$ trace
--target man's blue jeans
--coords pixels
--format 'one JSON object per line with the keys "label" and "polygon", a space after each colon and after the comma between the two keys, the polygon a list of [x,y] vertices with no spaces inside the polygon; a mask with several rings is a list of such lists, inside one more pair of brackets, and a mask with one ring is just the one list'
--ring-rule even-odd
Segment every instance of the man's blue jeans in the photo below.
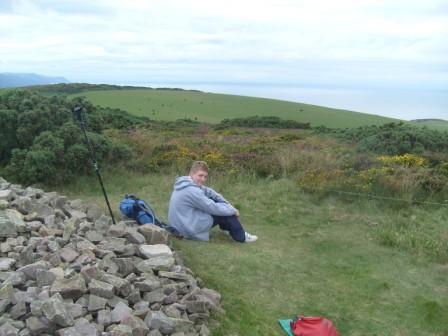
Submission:
{"label": "man's blue jeans", "polygon": [[245,232],[238,218],[234,215],[232,216],[213,216],[214,222],[213,226],[218,225],[219,225],[220,229],[227,231],[229,231],[232,238],[236,241],[241,242],[245,242]]}

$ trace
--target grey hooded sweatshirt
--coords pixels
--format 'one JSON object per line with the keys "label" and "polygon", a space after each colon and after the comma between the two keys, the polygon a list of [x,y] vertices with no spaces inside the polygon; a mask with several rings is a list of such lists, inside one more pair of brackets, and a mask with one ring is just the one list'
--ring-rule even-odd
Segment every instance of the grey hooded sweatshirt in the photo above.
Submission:
{"label": "grey hooded sweatshirt", "polygon": [[173,226],[185,237],[191,239],[209,241],[209,231],[213,224],[213,220],[212,215],[219,216],[228,216],[235,215],[237,211],[224,197],[212,189],[205,186],[201,187],[194,182],[190,176],[183,176],[177,178],[174,184],[174,189],[170,199],[168,215],[169,224]]}

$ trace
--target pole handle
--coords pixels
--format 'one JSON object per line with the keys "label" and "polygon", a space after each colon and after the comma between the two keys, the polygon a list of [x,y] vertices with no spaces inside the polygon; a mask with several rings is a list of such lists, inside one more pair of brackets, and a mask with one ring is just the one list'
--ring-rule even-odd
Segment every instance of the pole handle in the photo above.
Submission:
{"label": "pole handle", "polygon": [[76,105],[74,108],[73,112],[75,117],[80,123],[83,122],[82,115],[82,107],[80,105]]}

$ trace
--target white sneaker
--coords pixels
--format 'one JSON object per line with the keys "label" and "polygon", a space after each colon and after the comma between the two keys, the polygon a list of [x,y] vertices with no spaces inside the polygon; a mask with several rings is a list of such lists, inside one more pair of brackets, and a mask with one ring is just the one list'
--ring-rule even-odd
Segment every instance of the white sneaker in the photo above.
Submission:
{"label": "white sneaker", "polygon": [[259,238],[255,235],[253,235],[247,232],[245,232],[245,242],[247,243],[254,242]]}

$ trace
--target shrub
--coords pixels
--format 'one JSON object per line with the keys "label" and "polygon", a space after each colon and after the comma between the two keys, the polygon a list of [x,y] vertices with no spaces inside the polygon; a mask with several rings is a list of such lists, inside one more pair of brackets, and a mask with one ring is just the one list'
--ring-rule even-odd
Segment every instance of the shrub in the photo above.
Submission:
{"label": "shrub", "polygon": [[12,149],[17,148],[19,144],[16,132],[17,126],[17,112],[13,110],[8,110],[0,110],[0,118],[2,125],[0,128],[0,165],[8,162],[11,156]]}
{"label": "shrub", "polygon": [[120,142],[112,142],[109,154],[109,162],[116,163],[124,162],[125,163],[130,160],[132,159],[132,153],[131,149],[127,145]]}
{"label": "shrub", "polygon": [[318,192],[330,190],[336,187],[341,185],[340,181],[344,178],[345,175],[343,171],[339,170],[330,170],[317,169],[306,171],[298,177],[297,181],[300,187],[313,191],[317,191]]}
{"label": "shrub", "polygon": [[102,114],[102,118],[105,124],[105,128],[120,129],[125,129],[139,125],[143,125],[151,121],[146,117],[135,116],[125,111],[119,109],[105,108],[100,108],[100,113]]}
{"label": "shrub", "polygon": [[406,167],[424,167],[428,165],[428,161],[426,158],[413,154],[409,154],[408,153],[401,155],[389,156],[385,155],[381,156],[378,157],[378,160],[387,165],[400,165]]}
{"label": "shrub", "polygon": [[309,123],[303,123],[291,120],[284,120],[278,117],[274,116],[252,116],[250,117],[242,118],[226,119],[222,120],[216,127],[216,129],[223,129],[231,127],[238,127],[261,128],[272,128],[295,129],[309,129],[311,128]]}
{"label": "shrub", "polygon": [[114,127],[127,127],[142,121],[137,118],[133,118],[126,114],[117,119],[119,111],[96,108],[82,98],[77,98],[71,101],[62,96],[45,97],[26,90],[12,90],[0,95],[0,118],[2,122],[0,133],[2,140],[0,147],[1,160],[0,164],[6,166],[5,170],[11,179],[26,184],[41,182],[48,183],[65,181],[75,174],[84,173],[91,171],[89,163],[90,155],[85,147],[84,138],[80,129],[73,119],[72,112],[74,105],[81,104],[85,107],[85,119],[89,138],[96,153],[97,161],[105,163],[129,160],[131,152],[126,145],[117,141],[111,142],[101,134],[102,130],[110,125]]}
{"label": "shrub", "polygon": [[85,145],[76,143],[68,147],[64,156],[65,160],[64,165],[66,174],[67,178],[71,177],[77,173],[80,174],[85,174],[91,171],[92,167],[90,159],[90,153]]}
{"label": "shrub", "polygon": [[286,133],[288,134],[281,135],[279,139],[280,141],[287,142],[295,142],[302,139],[303,137],[301,135],[292,133]]}
{"label": "shrub", "polygon": [[425,128],[412,126],[401,122],[399,123],[390,123],[379,126],[374,125],[348,129],[340,129],[314,128],[315,132],[322,133],[331,134],[341,139],[356,143],[359,151],[371,151],[379,154],[394,155],[401,155],[406,153],[417,154],[421,154],[427,151],[434,152],[446,152],[448,149],[448,132],[442,132]]}
{"label": "shrub", "polygon": [[186,169],[190,166],[192,161],[198,158],[196,153],[191,151],[189,148],[183,145],[175,144],[163,144],[155,147],[152,153],[148,163],[148,168],[155,171],[160,171],[161,168],[172,167],[179,169]]}
{"label": "shrub", "polygon": [[208,165],[213,169],[218,169],[222,167],[226,162],[227,160],[223,154],[217,150],[212,150],[210,151],[205,153],[200,156],[208,163]]}
{"label": "shrub", "polygon": [[442,175],[446,177],[448,177],[448,162],[441,162],[436,168],[437,172]]}

